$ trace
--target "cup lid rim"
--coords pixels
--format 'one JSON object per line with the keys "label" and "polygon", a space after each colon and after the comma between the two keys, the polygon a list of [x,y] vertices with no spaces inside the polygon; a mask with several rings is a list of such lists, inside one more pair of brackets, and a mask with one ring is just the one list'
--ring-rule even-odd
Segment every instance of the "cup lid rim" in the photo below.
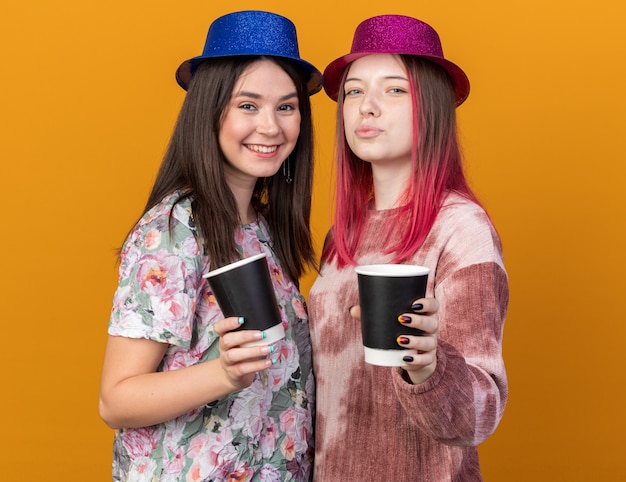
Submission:
{"label": "cup lid rim", "polygon": [[355,268],[357,274],[372,276],[395,277],[402,277],[426,275],[430,273],[430,268],[424,266],[401,264],[374,264],[370,265],[362,265]]}
{"label": "cup lid rim", "polygon": [[211,271],[203,275],[204,278],[209,278],[223,273],[239,267],[257,260],[261,258],[267,257],[267,253],[260,253],[255,255],[254,255],[234,262]]}

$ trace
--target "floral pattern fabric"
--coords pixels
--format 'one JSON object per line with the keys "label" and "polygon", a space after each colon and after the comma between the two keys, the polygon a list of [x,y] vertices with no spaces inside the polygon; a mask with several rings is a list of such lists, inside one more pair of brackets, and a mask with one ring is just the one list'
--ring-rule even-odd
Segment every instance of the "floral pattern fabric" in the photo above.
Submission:
{"label": "floral pattern fabric", "polygon": [[[235,235],[239,253],[243,258],[265,251],[287,337],[275,344],[277,363],[257,375],[250,386],[162,424],[136,429],[121,429],[116,433],[113,458],[113,480],[128,482],[155,481],[169,482],[190,481],[309,481],[311,472],[313,399],[314,392],[308,322],[304,299],[296,287],[283,273],[278,260],[273,254],[265,220],[261,217],[257,222],[242,226]],[[189,199],[174,204],[180,194],[174,193],[145,214],[127,240],[122,250],[118,288],[114,296],[108,333],[113,336],[151,339],[169,345],[158,371],[175,370],[219,357],[218,338],[212,325],[224,317],[203,275],[210,270],[209,260],[201,252],[201,242],[194,226]]]}

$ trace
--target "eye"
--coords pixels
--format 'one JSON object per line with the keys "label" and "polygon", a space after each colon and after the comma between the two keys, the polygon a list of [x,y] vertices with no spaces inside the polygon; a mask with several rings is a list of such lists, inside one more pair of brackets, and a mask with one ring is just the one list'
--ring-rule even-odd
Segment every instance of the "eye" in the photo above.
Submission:
{"label": "eye", "polygon": [[351,88],[353,89],[348,89],[346,90],[344,95],[347,97],[348,96],[353,96],[362,93],[362,92],[360,89],[356,88]]}
{"label": "eye", "polygon": [[251,111],[256,110],[256,106],[250,103],[243,103],[239,105],[238,108],[244,110],[249,110]]}
{"label": "eye", "polygon": [[396,87],[388,89],[390,90],[388,91],[393,94],[398,94],[407,93],[407,91],[405,89],[397,87]]}
{"label": "eye", "polygon": [[278,108],[279,111],[294,111],[297,109],[295,105],[291,104],[283,104],[282,106],[281,104]]}

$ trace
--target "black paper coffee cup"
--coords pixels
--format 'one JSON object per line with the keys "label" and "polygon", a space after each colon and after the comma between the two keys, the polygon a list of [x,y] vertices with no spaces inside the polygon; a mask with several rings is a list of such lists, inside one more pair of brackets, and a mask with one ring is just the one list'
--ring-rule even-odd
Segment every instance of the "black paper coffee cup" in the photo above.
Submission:
{"label": "black paper coffee cup", "polygon": [[422,266],[396,264],[360,265],[355,270],[358,277],[359,301],[361,309],[361,325],[365,359],[367,363],[384,366],[405,366],[406,364],[402,359],[405,355],[414,354],[415,350],[402,347],[398,345],[397,338],[402,335],[422,335],[421,331],[401,324],[397,317],[404,313],[410,313],[412,304],[416,300],[425,296],[428,276],[430,269]]}
{"label": "black paper coffee cup", "polygon": [[262,340],[248,343],[241,346],[251,346],[263,344],[269,344],[284,338],[285,334],[278,305],[274,291],[268,267],[265,253],[261,253],[214,270],[204,275],[225,317],[244,317],[245,323],[238,329],[247,330],[258,330],[265,331],[266,337]]}

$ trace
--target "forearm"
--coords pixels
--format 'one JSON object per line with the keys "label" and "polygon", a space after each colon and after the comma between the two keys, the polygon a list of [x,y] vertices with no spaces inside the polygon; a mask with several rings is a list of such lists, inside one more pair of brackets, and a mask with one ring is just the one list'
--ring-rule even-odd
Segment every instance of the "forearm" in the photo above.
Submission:
{"label": "forearm", "polygon": [[426,382],[413,386],[399,368],[393,374],[397,395],[407,414],[426,434],[444,444],[475,446],[485,440],[496,428],[501,418],[506,400],[506,379],[487,373],[481,368],[467,363],[463,356],[450,345],[441,341],[438,353],[438,361],[436,371]]}
{"label": "forearm", "polygon": [[133,428],[154,425],[177,417],[214,400],[222,398],[236,389],[228,381],[220,367],[220,360],[216,359],[188,367],[176,370],[143,374],[130,377],[101,392],[100,403],[100,415],[111,428]]}
{"label": "forearm", "polygon": [[501,347],[503,323],[508,303],[508,285],[505,272],[492,262],[462,268],[436,287],[436,297],[440,302],[439,318],[441,328],[437,351],[437,365],[434,373],[423,384],[411,385],[400,371],[394,374],[394,381],[399,398],[409,416],[431,436],[444,444],[475,445],[481,442],[494,431],[502,415],[506,401],[508,388]]}

